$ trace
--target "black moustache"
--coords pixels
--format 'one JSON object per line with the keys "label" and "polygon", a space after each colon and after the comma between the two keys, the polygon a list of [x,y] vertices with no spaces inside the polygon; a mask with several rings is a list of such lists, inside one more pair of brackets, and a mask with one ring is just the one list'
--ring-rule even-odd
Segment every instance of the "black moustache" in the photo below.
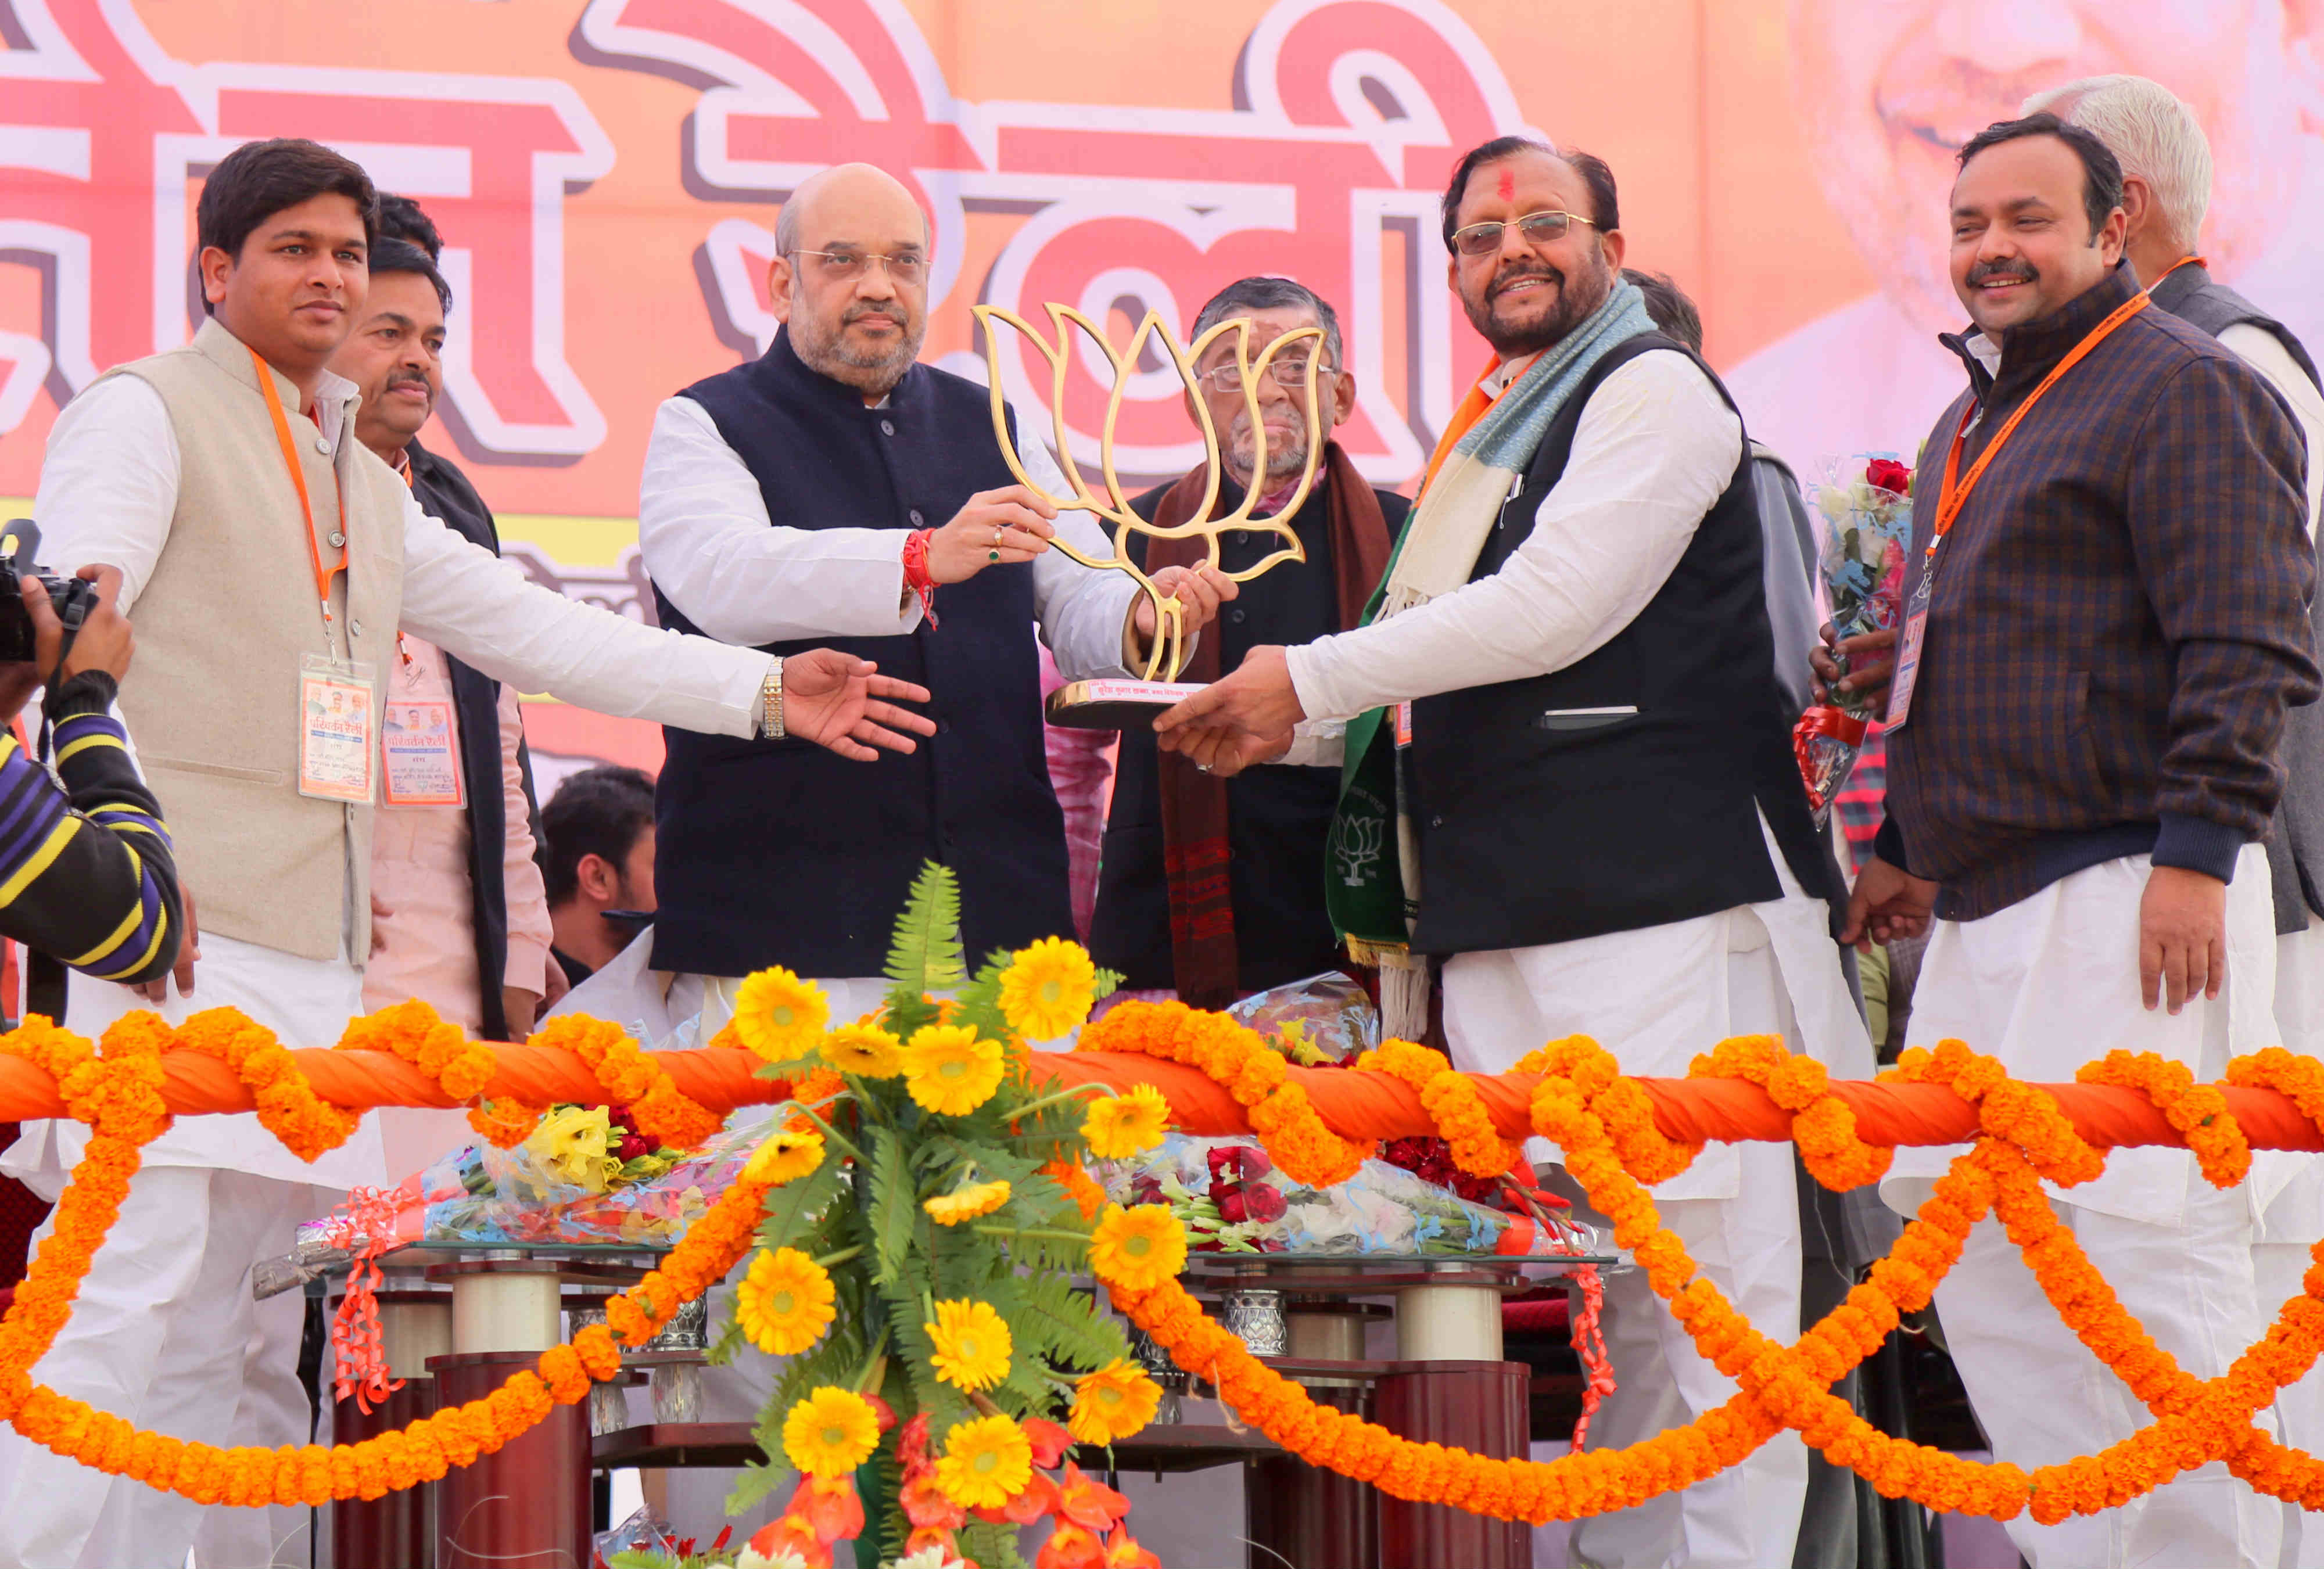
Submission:
{"label": "black moustache", "polygon": [[2019,281],[2032,281],[2037,279],[2038,273],[2029,267],[1981,264],[1972,268],[1967,281],[1973,285],[1997,279],[2007,279]]}
{"label": "black moustache", "polygon": [[1564,279],[1563,273],[1554,269],[1544,268],[1528,268],[1521,270],[1506,272],[1497,276],[1491,288],[1491,296],[1497,298],[1517,281],[1537,280],[1550,281],[1562,288]]}
{"label": "black moustache", "polygon": [[429,384],[424,379],[404,378],[391,381],[383,390],[391,392],[405,387],[413,387],[424,391],[429,390]]}

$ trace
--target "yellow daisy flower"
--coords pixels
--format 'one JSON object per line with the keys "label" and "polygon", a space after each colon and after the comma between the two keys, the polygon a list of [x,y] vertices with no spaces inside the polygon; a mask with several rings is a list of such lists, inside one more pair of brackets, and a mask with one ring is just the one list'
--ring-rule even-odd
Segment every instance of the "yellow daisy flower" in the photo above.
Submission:
{"label": "yellow daisy flower", "polygon": [[742,1174],[745,1181],[779,1186],[812,1173],[822,1164],[825,1151],[825,1140],[819,1131],[784,1128],[774,1132],[757,1148],[747,1162]]}
{"label": "yellow daisy flower", "polygon": [[1160,1387],[1134,1363],[1119,1358],[1077,1381],[1068,1427],[1076,1441],[1097,1444],[1112,1444],[1138,1433],[1154,1418],[1161,1394]]}
{"label": "yellow daisy flower", "polygon": [[947,1300],[936,1303],[936,1322],[923,1324],[936,1346],[930,1361],[939,1380],[972,1392],[996,1385],[1007,1377],[1014,1342],[1008,1325],[988,1303],[972,1300]]}
{"label": "yellow daisy flower", "polygon": [[876,1413],[859,1394],[832,1386],[821,1386],[792,1407],[783,1425],[783,1452],[800,1472],[826,1477],[851,1474],[875,1451],[880,1437]]}
{"label": "yellow daisy flower", "polygon": [[1004,1071],[1004,1054],[999,1042],[978,1038],[972,1027],[943,1025],[923,1026],[902,1050],[902,1068],[910,1097],[927,1111],[949,1115],[965,1115],[983,1104],[998,1087]]}
{"label": "yellow daisy flower", "polygon": [[1089,1253],[1093,1271],[1108,1283],[1133,1290],[1148,1289],[1178,1275],[1184,1267],[1187,1246],[1183,1226],[1162,1204],[1145,1204],[1125,1210],[1117,1204],[1109,1204],[1093,1230]]}
{"label": "yellow daisy flower", "polygon": [[742,982],[735,994],[733,1022],[744,1045],[769,1062],[788,1062],[802,1058],[817,1046],[829,1016],[829,1004],[822,990],[779,965],[753,974]]}
{"label": "yellow daisy flower", "polygon": [[954,1225],[989,1214],[1008,1202],[1011,1195],[1011,1185],[1003,1179],[967,1185],[948,1194],[933,1196],[923,1203],[925,1211],[939,1224]]}
{"label": "yellow daisy flower", "polygon": [[1095,1000],[1096,969],[1087,952],[1075,943],[1055,937],[1038,940],[1019,952],[1000,976],[1000,1004],[1010,1025],[1028,1040],[1047,1040],[1065,1035],[1084,1022]]}
{"label": "yellow daisy flower", "polygon": [[1139,1084],[1124,1093],[1102,1098],[1091,1106],[1081,1130],[1092,1153],[1101,1158],[1124,1159],[1153,1149],[1162,1143],[1171,1113],[1167,1100],[1151,1084]]}
{"label": "yellow daisy flower", "polygon": [[945,1452],[936,1461],[936,1485],[947,1499],[964,1508],[1001,1509],[1030,1484],[1031,1444],[1020,1427],[1007,1416],[996,1415],[956,1424],[946,1434]]}
{"label": "yellow daisy flower", "polygon": [[836,1029],[824,1038],[819,1049],[824,1058],[840,1071],[863,1077],[882,1079],[895,1076],[901,1069],[901,1043],[893,1033],[874,1024],[860,1021]]}
{"label": "yellow daisy flower", "polygon": [[765,1352],[779,1355],[795,1354],[814,1344],[835,1318],[835,1288],[825,1270],[795,1249],[784,1248],[771,1251],[761,1251],[737,1290],[736,1320],[747,1339]]}

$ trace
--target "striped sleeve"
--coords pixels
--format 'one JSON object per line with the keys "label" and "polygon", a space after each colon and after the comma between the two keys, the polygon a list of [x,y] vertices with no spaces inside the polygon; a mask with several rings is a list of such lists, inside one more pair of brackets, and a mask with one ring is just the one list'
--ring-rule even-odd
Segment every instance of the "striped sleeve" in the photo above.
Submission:
{"label": "striped sleeve", "polygon": [[169,973],[180,944],[181,908],[171,840],[157,801],[138,773],[122,725],[108,713],[114,684],[100,673],[86,672],[61,684],[54,707],[54,779],[10,736],[0,736],[0,932],[95,978],[128,983],[151,981]]}

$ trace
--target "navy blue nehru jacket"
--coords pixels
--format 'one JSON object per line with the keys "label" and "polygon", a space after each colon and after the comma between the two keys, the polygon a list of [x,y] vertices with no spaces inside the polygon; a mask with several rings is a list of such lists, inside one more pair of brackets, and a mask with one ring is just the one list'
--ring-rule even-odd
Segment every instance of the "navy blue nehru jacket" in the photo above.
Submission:
{"label": "navy blue nehru jacket", "polygon": [[[1036,645],[1033,568],[1028,563],[997,565],[938,593],[939,625],[887,637],[830,637],[765,645],[777,656],[830,646],[877,662],[881,671],[928,688],[938,730],[912,753],[858,763],[798,739],[769,743],[665,729],[668,755],[657,789],[655,968],[733,977],[778,963],[808,976],[863,977],[882,973],[892,923],[921,864],[931,858],[953,867],[962,885],[964,937],[971,958],[1072,930],[1063,818],[1047,771]],[[1015,483],[996,444],[986,389],[925,365],[914,365],[880,408],[801,363],[783,330],[762,357],[686,388],[758,481],[774,525],[802,529],[941,527],[976,493]],[[664,626],[697,631],[657,585],[656,598]]]}

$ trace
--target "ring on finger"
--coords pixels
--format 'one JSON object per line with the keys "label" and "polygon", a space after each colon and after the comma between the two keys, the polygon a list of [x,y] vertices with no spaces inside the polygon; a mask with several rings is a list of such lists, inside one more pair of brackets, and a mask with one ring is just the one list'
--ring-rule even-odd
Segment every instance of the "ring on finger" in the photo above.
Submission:
{"label": "ring on finger", "polygon": [[1001,544],[1006,531],[1005,526],[996,526],[991,544],[996,548]]}

